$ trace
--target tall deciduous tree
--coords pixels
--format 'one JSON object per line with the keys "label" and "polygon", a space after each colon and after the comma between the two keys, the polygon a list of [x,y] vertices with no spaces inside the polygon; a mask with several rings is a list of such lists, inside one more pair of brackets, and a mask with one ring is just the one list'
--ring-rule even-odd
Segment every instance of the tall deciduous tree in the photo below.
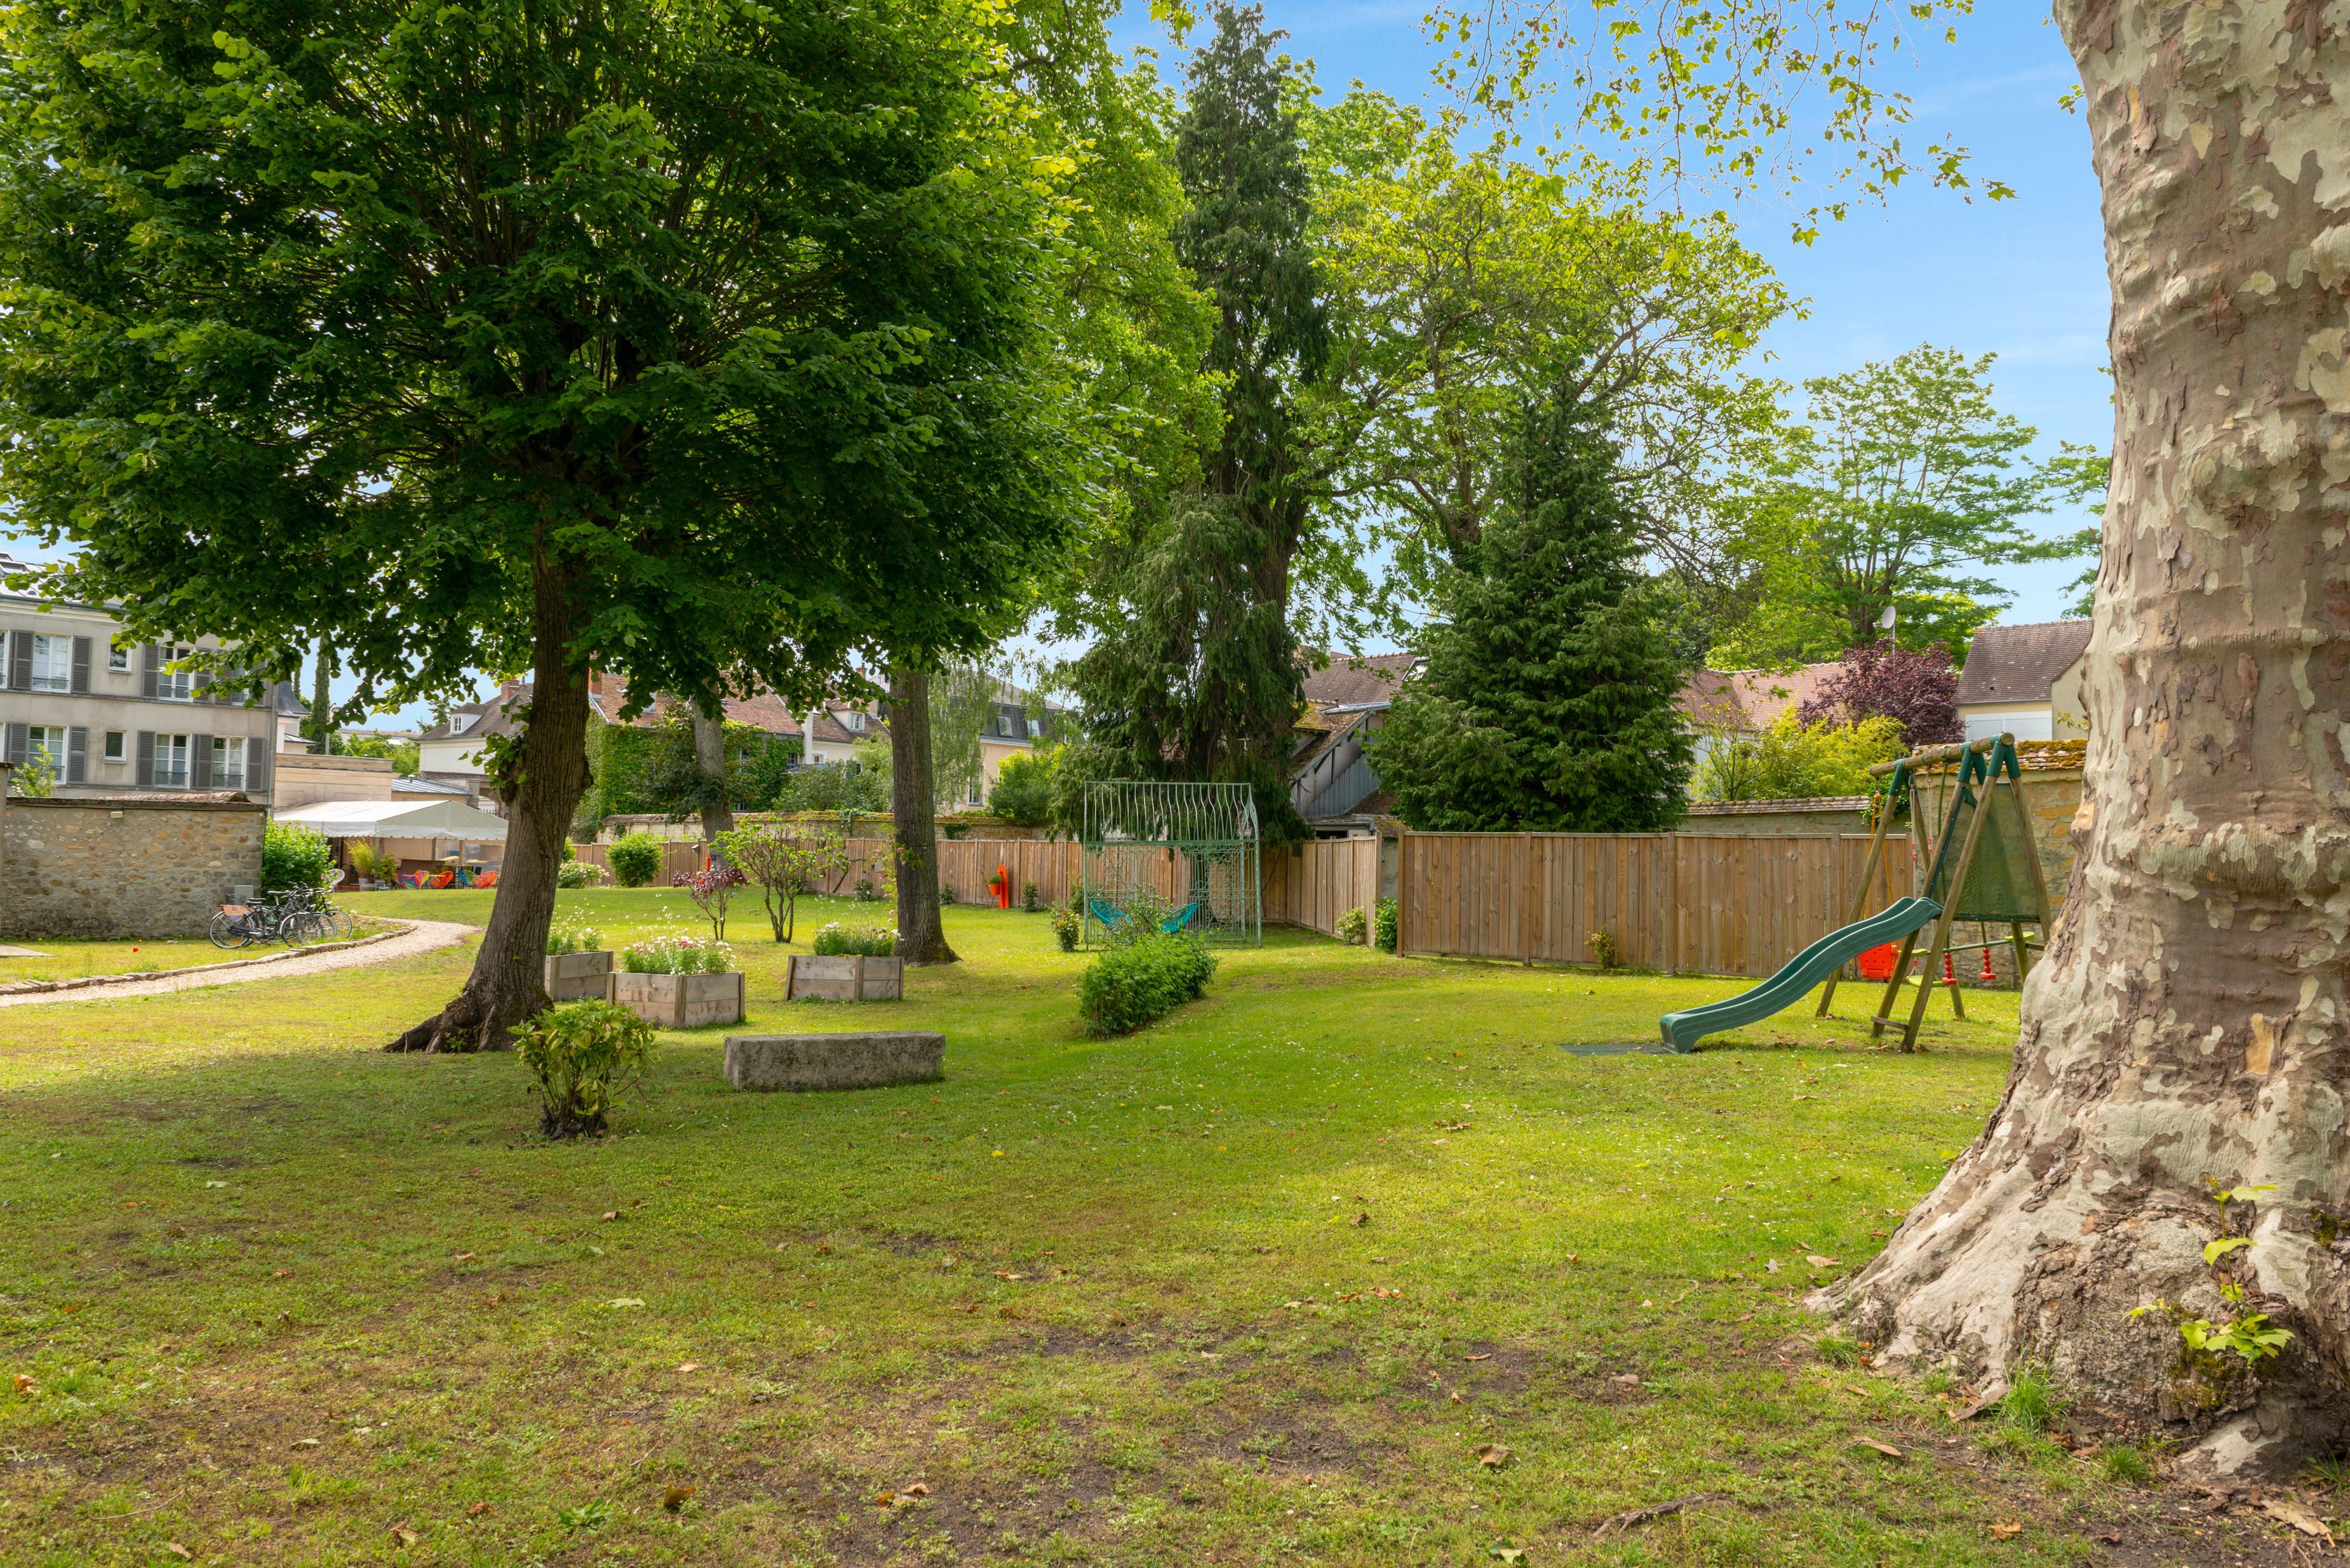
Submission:
{"label": "tall deciduous tree", "polygon": [[1807,380],[1805,420],[1789,423],[1754,491],[1752,512],[1732,547],[1755,574],[1759,604],[1714,659],[1719,667],[1751,667],[1825,659],[1877,639],[1885,611],[1895,610],[1897,638],[1907,647],[1938,644],[1962,659],[1968,640],[2012,597],[1982,566],[2079,555],[2074,536],[2043,539],[2030,525],[2079,471],[2072,462],[2039,463],[2026,455],[2038,432],[1996,408],[1989,378],[1992,356],[1974,358],[1928,345],[1853,372]]}
{"label": "tall deciduous tree", "polygon": [[1274,838],[1304,831],[1285,788],[1292,725],[1303,703],[1299,650],[1289,622],[1294,567],[1315,495],[1303,475],[1297,405],[1302,390],[1318,376],[1330,346],[1327,315],[1307,237],[1312,205],[1285,59],[1275,58],[1258,8],[1217,10],[1217,31],[1186,67],[1190,93],[1175,135],[1175,162],[1191,204],[1174,226],[1175,250],[1217,312],[1203,366],[1222,386],[1221,426],[1205,444],[1197,487],[1174,492],[1157,516],[1144,517],[1107,565],[1110,611],[1099,618],[1100,640],[1071,671],[1097,748],[1129,774],[1248,782],[1255,787],[1261,821]]}
{"label": "tall deciduous tree", "polygon": [[1465,550],[1471,566],[1451,582],[1448,619],[1427,633],[1422,666],[1395,702],[1370,750],[1399,816],[1425,830],[1649,832],[1671,826],[1683,813],[1692,747],[1676,704],[1685,672],[1668,634],[1625,599],[1638,581],[1639,545],[1613,448],[1600,429],[1601,412],[1577,397],[1571,369],[1549,399],[1525,410],[1513,443],[1500,511]]}
{"label": "tall deciduous tree", "polygon": [[212,20],[75,1],[8,15],[0,108],[0,483],[34,533],[79,545],[68,587],[121,600],[137,633],[195,623],[236,638],[284,670],[308,639],[330,635],[368,701],[450,690],[469,667],[531,672],[520,730],[490,761],[512,817],[504,877],[465,991],[399,1044],[442,1050],[497,1044],[546,1000],[538,978],[563,835],[586,784],[587,670],[707,704],[738,682],[807,701],[855,648],[978,646],[1065,545],[1072,524],[1070,391],[1048,336],[1066,252],[1058,162],[1029,140],[985,14],[942,0],[877,11],[823,3],[778,11],[702,0],[497,0],[468,9],[349,0],[241,7]]}
{"label": "tall deciduous tree", "polygon": [[[2350,1260],[2336,1249],[2350,1200],[2350,1131],[2342,1114],[2342,1022],[2350,1012],[2340,910],[2350,898],[2350,497],[2339,455],[2350,447],[2350,88],[2342,31],[2306,0],[2241,0],[2220,14],[2198,0],[2057,0],[2053,11],[2078,68],[2108,243],[2116,435],[2084,691],[2089,741],[2073,877],[2046,955],[2027,986],[2014,1066],[1991,1122],[1866,1270],[1817,1302],[1849,1315],[1887,1364],[1956,1360],[1988,1377],[2037,1358],[2104,1408],[2177,1438],[2189,1468],[2284,1470],[2313,1449],[2339,1453],[2350,1425]],[[1638,72],[1640,44],[1767,57],[1744,80],[1767,108],[1791,81],[1869,76],[1790,39],[1783,5],[1739,0],[1694,17],[1672,0],[1651,0],[1638,35],[1603,46],[1583,108],[1639,109],[1641,97],[1609,92]],[[2275,1359],[2183,1356],[2179,1318],[2216,1325],[2261,1313],[2295,1336]],[[1493,17],[1513,59],[1543,60],[1555,37],[1518,10]],[[1866,34],[1877,6],[1806,0],[1802,9]],[[1713,146],[1753,146],[1717,116]],[[2208,1252],[2224,1228],[2248,1244]],[[2221,1208],[2212,1186],[2253,1195]],[[1661,124],[1694,129],[1669,106]]]}

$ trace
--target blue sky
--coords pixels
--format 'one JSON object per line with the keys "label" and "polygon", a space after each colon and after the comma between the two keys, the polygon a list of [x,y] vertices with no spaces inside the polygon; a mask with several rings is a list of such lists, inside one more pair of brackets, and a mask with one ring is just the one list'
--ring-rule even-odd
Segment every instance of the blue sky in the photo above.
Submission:
{"label": "blue sky", "polygon": [[[2012,201],[1970,202],[1920,182],[1825,230],[1810,247],[1790,240],[1792,207],[1753,201],[1731,208],[1745,238],[1809,305],[1806,317],[1782,322],[1762,346],[1762,369],[1787,380],[1843,371],[1928,341],[1974,355],[1996,353],[1994,379],[2002,409],[2038,428],[2045,452],[2063,439],[2106,446],[2113,427],[2105,362],[2108,304],[2096,188],[2083,120],[2056,106],[2075,78],[2058,35],[2036,7],[1990,0],[1983,14],[1962,23],[1957,44],[1924,43],[1894,62],[1880,82],[1914,98],[1916,145],[1950,136],[1971,150],[1978,172],[2014,187]],[[1342,93],[1351,79],[1438,108],[1422,22],[1426,0],[1267,0],[1267,25],[1288,30],[1290,54],[1313,58],[1326,91]],[[2074,563],[1990,568],[2017,594],[2003,621],[2058,618]],[[1119,28],[1122,44],[1157,46],[1170,77],[1180,62],[1137,5]],[[1720,205],[1720,196],[1692,190],[1683,199],[1695,211]],[[2070,531],[2082,517],[2050,516],[2046,532]]]}

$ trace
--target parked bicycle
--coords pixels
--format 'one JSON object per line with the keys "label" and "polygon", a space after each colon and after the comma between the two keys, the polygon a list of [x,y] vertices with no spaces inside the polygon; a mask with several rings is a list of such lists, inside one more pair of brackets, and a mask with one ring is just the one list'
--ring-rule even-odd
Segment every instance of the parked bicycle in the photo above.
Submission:
{"label": "parked bicycle", "polygon": [[237,949],[259,942],[280,941],[292,948],[328,940],[334,931],[333,910],[320,908],[315,895],[299,890],[262,897],[248,904],[222,905],[208,925],[207,938],[219,949]]}

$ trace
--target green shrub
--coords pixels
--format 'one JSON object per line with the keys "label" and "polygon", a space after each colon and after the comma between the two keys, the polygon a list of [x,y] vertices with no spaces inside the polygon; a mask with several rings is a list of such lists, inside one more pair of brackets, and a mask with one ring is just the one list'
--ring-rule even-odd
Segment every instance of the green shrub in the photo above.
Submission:
{"label": "green shrub", "polygon": [[1137,934],[1107,949],[1086,971],[1078,984],[1079,1008],[1088,1033],[1098,1036],[1129,1033],[1180,1005],[1201,996],[1218,962],[1196,935],[1159,931],[1155,926],[1129,919],[1119,929],[1139,929]]}
{"label": "green shrub", "polygon": [[1024,826],[1042,826],[1053,820],[1055,752],[1046,748],[1032,754],[1015,753],[1003,759],[988,797],[988,811],[1001,819]]}
{"label": "green shrub", "polygon": [[1359,944],[1364,940],[1367,924],[1365,911],[1358,906],[1343,911],[1336,921],[1335,933],[1338,940],[1351,944]]}
{"label": "green shrub", "polygon": [[556,878],[558,888],[577,889],[598,886],[603,879],[605,874],[603,868],[592,863],[576,860],[564,861],[558,867]]}
{"label": "green shrub", "polygon": [[259,888],[263,893],[323,887],[332,867],[333,850],[325,836],[304,825],[272,821],[265,827]]}
{"label": "green shrub", "polygon": [[599,1001],[588,1001],[544,1011],[517,1033],[521,1064],[537,1079],[543,1096],[543,1128],[550,1137],[567,1137],[602,1131],[615,1097],[646,1075],[654,1037],[652,1027],[627,1008]]}
{"label": "green shrub", "polygon": [[1399,924],[1397,901],[1391,898],[1384,898],[1378,901],[1375,910],[1374,924],[1375,945],[1381,950],[1394,953],[1398,949]]}
{"label": "green shrub", "polygon": [[661,843],[648,836],[632,833],[624,836],[608,847],[608,859],[617,880],[624,887],[642,887],[658,876],[663,864],[664,853]]}
{"label": "green shrub", "polygon": [[847,925],[836,921],[828,923],[818,931],[812,943],[812,950],[818,955],[887,957],[894,953],[897,932],[887,928],[870,925]]}
{"label": "green shrub", "polygon": [[1052,918],[1052,928],[1061,950],[1065,952],[1072,952],[1076,950],[1081,934],[1082,923],[1079,918],[1073,910],[1065,908],[1054,910]]}
{"label": "green shrub", "polygon": [[1037,912],[1041,907],[1038,885],[1032,879],[1022,884],[1021,901],[1023,909],[1027,912]]}

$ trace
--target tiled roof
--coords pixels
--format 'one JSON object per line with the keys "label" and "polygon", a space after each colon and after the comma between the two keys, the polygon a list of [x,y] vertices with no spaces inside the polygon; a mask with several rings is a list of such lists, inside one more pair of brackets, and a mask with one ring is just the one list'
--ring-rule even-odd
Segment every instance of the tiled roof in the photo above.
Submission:
{"label": "tiled roof", "polygon": [[1974,634],[1957,689],[1956,701],[1960,705],[2049,701],[2054,681],[2085,652],[2093,626],[2088,620],[1983,627]]}
{"label": "tiled roof", "polygon": [[1390,701],[1418,663],[1418,654],[1402,652],[1378,655],[1332,655],[1326,667],[1308,672],[1304,679],[1304,694],[1308,703],[1327,706]]}
{"label": "tiled roof", "polygon": [[1843,668],[1839,661],[1805,665],[1791,671],[1749,670],[1736,671],[1698,670],[1686,680],[1676,701],[1680,711],[1694,724],[1705,728],[1765,730],[1776,722],[1782,713],[1802,706],[1815,696],[1822,686]]}

